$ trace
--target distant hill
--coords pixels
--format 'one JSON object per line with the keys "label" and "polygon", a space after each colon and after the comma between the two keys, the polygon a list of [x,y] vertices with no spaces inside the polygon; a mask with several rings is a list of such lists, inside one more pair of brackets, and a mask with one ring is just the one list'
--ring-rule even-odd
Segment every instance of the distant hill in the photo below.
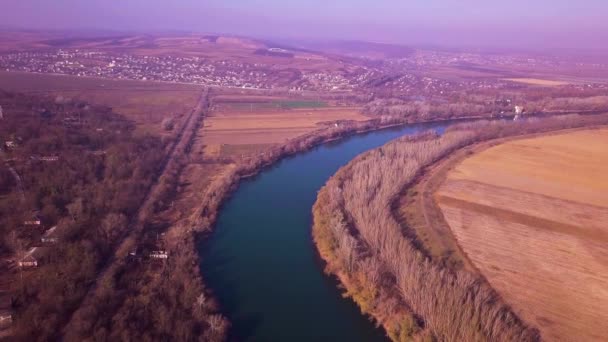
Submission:
{"label": "distant hill", "polygon": [[408,46],[395,44],[372,42],[353,40],[341,40],[337,41],[299,41],[291,43],[301,48],[342,55],[353,57],[360,57],[376,59],[391,58],[404,58],[410,56],[416,50]]}

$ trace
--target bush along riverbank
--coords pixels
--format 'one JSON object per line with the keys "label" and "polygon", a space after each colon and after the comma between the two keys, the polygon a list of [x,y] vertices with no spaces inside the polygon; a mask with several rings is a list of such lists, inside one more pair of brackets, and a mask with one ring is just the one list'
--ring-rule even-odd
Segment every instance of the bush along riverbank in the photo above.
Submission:
{"label": "bush along riverbank", "polygon": [[326,272],[337,277],[345,288],[345,295],[355,301],[363,312],[373,317],[382,326],[393,341],[423,340],[458,341],[536,341],[542,339],[537,330],[519,319],[482,277],[464,270],[452,270],[426,257],[402,231],[391,210],[391,206],[397,195],[409,186],[424,168],[434,163],[458,149],[480,142],[494,139],[580,127],[589,127],[608,124],[608,114],[588,116],[570,115],[540,119],[531,119],[514,122],[510,121],[477,122],[452,126],[441,136],[431,133],[398,139],[372,151],[362,154],[337,172],[320,191],[313,209],[313,239],[320,255],[326,261]]}

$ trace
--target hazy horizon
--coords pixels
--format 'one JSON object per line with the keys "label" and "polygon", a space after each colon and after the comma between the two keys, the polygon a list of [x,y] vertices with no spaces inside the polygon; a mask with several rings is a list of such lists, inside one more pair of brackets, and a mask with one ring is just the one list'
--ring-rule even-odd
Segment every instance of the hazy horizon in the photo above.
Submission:
{"label": "hazy horizon", "polygon": [[369,40],[382,42],[421,45],[527,48],[558,48],[605,49],[605,42],[608,38],[608,23],[604,18],[608,13],[608,3],[600,0],[587,0],[576,3],[564,0],[540,0],[533,2],[515,0],[508,3],[491,3],[479,0],[434,0],[404,3],[391,0],[364,1],[358,0],[338,0],[330,2],[318,0],[298,1],[287,3],[276,0],[230,1],[208,0],[203,3],[192,0],[166,2],[157,0],[133,0],[128,2],[93,0],[84,2],[76,0],[45,1],[41,0],[6,0],[0,18],[1,26],[15,28],[41,30],[99,30],[153,32],[173,31],[210,32],[272,38]]}

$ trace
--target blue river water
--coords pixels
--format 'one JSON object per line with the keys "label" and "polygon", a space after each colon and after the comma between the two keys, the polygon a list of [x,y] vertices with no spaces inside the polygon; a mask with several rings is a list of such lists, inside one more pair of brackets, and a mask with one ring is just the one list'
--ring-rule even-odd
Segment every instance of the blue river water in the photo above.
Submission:
{"label": "blue river water", "polygon": [[311,211],[318,191],[337,170],[362,152],[378,147],[395,138],[427,130],[443,131],[450,123],[431,123],[403,126],[356,135],[319,146],[309,151],[285,158],[256,176],[243,181],[221,209],[215,229],[211,237],[200,243],[201,268],[206,284],[210,286],[231,323],[230,341],[387,341],[384,332],[363,315],[351,300],[342,298],[337,282],[323,274],[323,263],[319,259],[311,237],[312,216]]}

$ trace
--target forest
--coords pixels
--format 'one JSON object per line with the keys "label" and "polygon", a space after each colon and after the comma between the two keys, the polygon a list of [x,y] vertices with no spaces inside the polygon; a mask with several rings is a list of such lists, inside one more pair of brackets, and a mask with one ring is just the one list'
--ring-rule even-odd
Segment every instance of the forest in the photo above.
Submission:
{"label": "forest", "polygon": [[[37,259],[37,269],[22,269],[5,275],[13,285],[12,306],[14,310],[14,339],[25,341],[57,339],[61,327],[80,302],[108,256],[117,239],[129,226],[157,173],[163,153],[163,145],[160,139],[147,135],[134,135],[134,124],[107,108],[59,98],[42,97],[0,92],[0,101],[4,114],[0,131],[1,140],[14,142],[9,149],[5,143],[0,176],[0,243],[3,259],[12,257],[17,261],[29,254]],[[54,233],[52,243],[41,244],[41,237],[48,232]],[[11,169],[19,176],[20,182],[15,178]],[[36,247],[35,254],[27,253]],[[40,223],[32,225],[27,221]]]}
{"label": "forest", "polygon": [[352,298],[364,312],[372,316],[378,324],[383,326],[393,341],[419,340],[432,341],[535,341],[541,339],[538,330],[521,321],[481,277],[462,269],[453,269],[427,256],[420,250],[408,232],[403,231],[393,215],[392,204],[400,193],[409,187],[423,169],[459,148],[479,142],[499,138],[578,127],[608,124],[608,115],[566,115],[542,119],[533,118],[517,121],[493,121],[459,124],[450,128],[441,136],[432,132],[399,139],[359,156],[337,172],[321,190],[313,209],[314,222],[313,237],[321,257],[326,261],[326,271],[339,279],[345,287],[345,295]]}

